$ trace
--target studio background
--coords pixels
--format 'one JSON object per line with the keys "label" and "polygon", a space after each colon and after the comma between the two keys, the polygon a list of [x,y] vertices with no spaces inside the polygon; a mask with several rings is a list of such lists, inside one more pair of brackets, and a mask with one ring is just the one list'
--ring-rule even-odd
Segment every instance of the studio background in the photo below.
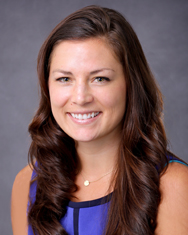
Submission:
{"label": "studio background", "polygon": [[11,191],[13,182],[16,175],[27,163],[27,156],[30,140],[27,128],[38,106],[38,84],[36,71],[37,57],[38,52],[43,42],[54,27],[65,17],[76,10],[85,6],[93,4],[114,8],[122,13],[128,20],[135,30],[142,45],[147,59],[164,96],[164,118],[165,126],[171,149],[174,153],[188,162],[187,146],[188,126],[188,77],[188,0],[160,0],[156,1],[152,0],[99,0],[30,0],[15,0],[1,0],[0,3],[0,162],[0,201],[1,205],[0,216],[0,234],[8,235],[12,233],[11,227],[10,212]]}

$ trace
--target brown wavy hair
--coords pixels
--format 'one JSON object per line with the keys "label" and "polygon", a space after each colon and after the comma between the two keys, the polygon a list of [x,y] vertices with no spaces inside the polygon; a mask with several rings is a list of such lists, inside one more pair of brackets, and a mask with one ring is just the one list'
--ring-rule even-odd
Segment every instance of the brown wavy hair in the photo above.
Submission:
{"label": "brown wavy hair", "polygon": [[[163,107],[162,96],[150,70],[137,36],[130,25],[120,13],[114,10],[97,6],[88,6],[68,16],[56,26],[44,43],[39,53],[38,60],[38,74],[41,92],[40,102],[39,107],[29,127],[29,130],[32,140],[29,152],[29,159],[37,174],[36,178],[32,182],[37,180],[37,189],[35,202],[31,203],[28,215],[28,222],[32,227],[35,234],[40,234],[44,235],[67,234],[59,222],[66,212],[66,206],[72,193],[76,191],[77,187],[74,182],[80,167],[79,159],[77,155],[74,140],[69,137],[59,126],[52,115],[48,86],[48,82],[50,63],[50,59],[54,46],[60,42],[66,40],[84,40],[88,38],[99,37],[106,38],[106,41],[110,46],[123,66],[126,80],[126,108],[123,125],[121,142],[119,148],[119,153],[118,164],[114,186],[114,191],[111,200],[108,216],[108,221],[104,234],[109,235],[123,235],[127,234],[134,235],[144,235],[154,234],[156,226],[156,219],[158,207],[160,200],[159,181],[160,175],[168,164],[167,155],[167,142],[161,118]],[[35,160],[38,162],[36,167]]]}

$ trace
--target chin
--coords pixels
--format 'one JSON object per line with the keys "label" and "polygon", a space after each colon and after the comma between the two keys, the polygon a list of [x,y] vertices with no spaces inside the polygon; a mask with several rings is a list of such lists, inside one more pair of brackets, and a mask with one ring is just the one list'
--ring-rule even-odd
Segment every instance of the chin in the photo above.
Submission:
{"label": "chin", "polygon": [[84,133],[74,134],[76,133],[72,134],[67,132],[67,136],[68,135],[77,142],[90,142],[96,140],[97,138],[95,135],[91,134],[82,134]]}
{"label": "chin", "polygon": [[92,137],[88,137],[84,136],[86,137],[82,136],[80,138],[77,136],[78,137],[73,138],[75,137],[71,137],[77,142],[90,142],[96,140],[96,138]]}

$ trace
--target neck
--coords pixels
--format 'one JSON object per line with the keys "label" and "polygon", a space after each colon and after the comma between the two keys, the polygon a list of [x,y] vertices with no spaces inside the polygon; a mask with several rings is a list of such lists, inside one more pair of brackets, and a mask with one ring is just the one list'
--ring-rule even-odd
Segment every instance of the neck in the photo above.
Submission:
{"label": "neck", "polygon": [[[96,199],[104,196],[108,194],[113,191],[114,187],[114,180],[117,163],[118,151],[120,140],[119,136],[113,134],[112,136],[108,134],[108,138],[98,139],[94,141],[86,142],[76,142],[76,148],[77,152],[80,159],[81,167],[80,172],[77,176],[75,182],[79,189],[71,195],[73,196],[70,200],[80,201],[84,201]],[[88,180],[90,185],[85,185],[84,182]],[[111,172],[108,174],[106,173]]]}
{"label": "neck", "polygon": [[81,165],[81,171],[85,176],[90,177],[90,180],[94,179],[108,172],[112,169],[115,168],[117,160],[120,138],[110,138],[110,136],[109,135],[108,139],[98,139],[94,141],[88,142],[78,142],[77,145],[77,152],[80,159]]}

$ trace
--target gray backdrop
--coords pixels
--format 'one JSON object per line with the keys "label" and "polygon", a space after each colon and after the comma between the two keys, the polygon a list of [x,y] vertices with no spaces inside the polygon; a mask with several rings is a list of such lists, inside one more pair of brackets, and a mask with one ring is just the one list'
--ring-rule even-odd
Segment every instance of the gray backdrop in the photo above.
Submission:
{"label": "gray backdrop", "polygon": [[165,125],[168,138],[171,144],[172,151],[184,160],[188,161],[187,147],[188,123],[188,107],[187,103],[188,95],[188,81],[187,77],[188,71],[188,0],[162,0],[158,1],[150,0],[115,0],[50,0],[30,0],[25,1],[17,0],[0,0],[0,113],[0,151],[1,155],[0,174],[1,179],[0,198],[1,207],[0,214],[0,234],[11,234],[10,209],[11,188],[15,176],[27,163],[27,156],[30,140],[29,136],[27,132],[27,127],[37,107],[38,99],[36,68],[36,60],[39,49],[44,40],[53,28],[66,16],[76,10],[87,5],[93,4],[97,4],[119,10],[130,22],[138,35],[152,70],[161,88],[164,95],[165,107]]}

